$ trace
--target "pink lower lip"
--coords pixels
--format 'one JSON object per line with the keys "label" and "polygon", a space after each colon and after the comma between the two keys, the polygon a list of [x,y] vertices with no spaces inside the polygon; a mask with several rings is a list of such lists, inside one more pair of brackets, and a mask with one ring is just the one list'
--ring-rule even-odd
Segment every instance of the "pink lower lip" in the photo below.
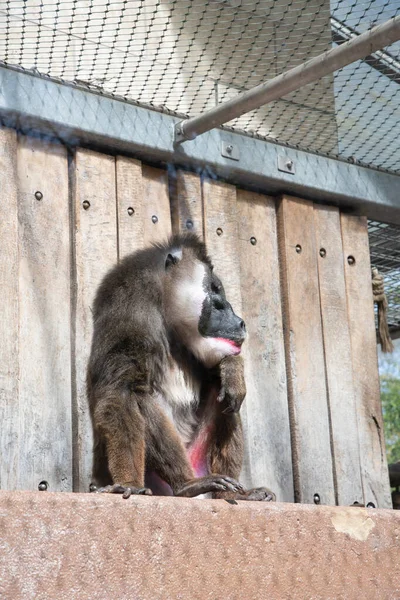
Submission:
{"label": "pink lower lip", "polygon": [[229,340],[225,338],[215,338],[218,340],[222,341],[231,345],[237,352],[238,353],[240,353],[241,349],[241,346],[235,342],[231,340]]}

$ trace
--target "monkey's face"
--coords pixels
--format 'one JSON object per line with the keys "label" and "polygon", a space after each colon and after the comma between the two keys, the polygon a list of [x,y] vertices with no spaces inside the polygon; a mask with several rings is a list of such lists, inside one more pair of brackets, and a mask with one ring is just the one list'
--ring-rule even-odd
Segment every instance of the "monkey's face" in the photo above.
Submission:
{"label": "monkey's face", "polygon": [[213,366],[219,363],[225,356],[239,354],[246,335],[246,330],[244,321],[236,315],[226,298],[223,286],[219,279],[212,271],[208,265],[189,254],[183,256],[180,252],[167,259],[166,268],[168,282],[166,298],[166,311],[168,323],[175,331],[180,339],[195,355],[205,366]]}

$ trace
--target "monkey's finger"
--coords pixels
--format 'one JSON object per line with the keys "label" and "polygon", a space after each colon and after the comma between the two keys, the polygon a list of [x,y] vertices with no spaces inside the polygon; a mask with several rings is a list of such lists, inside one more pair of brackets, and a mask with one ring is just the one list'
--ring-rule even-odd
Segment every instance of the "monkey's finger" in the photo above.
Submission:
{"label": "monkey's finger", "polygon": [[131,496],[132,492],[132,489],[128,487],[125,491],[122,496],[124,498],[122,499],[127,499]]}
{"label": "monkey's finger", "polygon": [[238,488],[239,491],[246,491],[246,490],[241,483],[236,480],[235,479],[228,476],[223,477],[223,478],[225,482],[226,481],[234,485]]}
{"label": "monkey's finger", "polygon": [[226,391],[225,388],[225,386],[222,386],[221,388],[218,396],[217,399],[218,402],[222,402],[224,400]]}

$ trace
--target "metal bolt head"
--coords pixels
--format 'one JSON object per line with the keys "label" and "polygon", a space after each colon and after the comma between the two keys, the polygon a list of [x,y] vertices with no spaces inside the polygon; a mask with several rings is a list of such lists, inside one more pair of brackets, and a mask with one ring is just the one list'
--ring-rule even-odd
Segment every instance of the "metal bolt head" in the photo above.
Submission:
{"label": "metal bolt head", "polygon": [[41,491],[47,491],[47,490],[49,486],[47,481],[43,480],[38,485],[38,490]]}
{"label": "metal bolt head", "polygon": [[42,201],[43,195],[40,191],[36,191],[34,195],[35,195],[36,200],[40,201],[41,199]]}
{"label": "metal bolt head", "polygon": [[135,212],[133,207],[128,207],[127,212],[129,216],[132,216],[134,213]]}
{"label": "metal bolt head", "polygon": [[350,266],[353,266],[355,263],[356,262],[354,256],[351,255],[347,257],[347,261]]}
{"label": "metal bolt head", "polygon": [[229,154],[231,154],[233,150],[233,146],[232,145],[228,145],[226,148],[226,152]]}
{"label": "metal bolt head", "polygon": [[320,495],[317,493],[315,493],[313,497],[314,503],[318,505],[320,504]]}
{"label": "metal bolt head", "polygon": [[193,229],[194,225],[193,221],[191,219],[187,219],[186,224],[186,228],[190,230]]}
{"label": "metal bolt head", "polygon": [[292,160],[288,160],[286,163],[287,168],[290,170],[292,170],[293,166],[293,162]]}
{"label": "metal bolt head", "polygon": [[84,210],[88,210],[90,206],[90,202],[88,200],[84,200],[82,204],[82,206]]}
{"label": "metal bolt head", "polygon": [[154,214],[151,218],[152,221],[155,225],[158,221],[158,217],[155,215]]}
{"label": "metal bolt head", "polygon": [[257,240],[253,235],[250,239],[250,242],[253,246],[257,244]]}
{"label": "metal bolt head", "polygon": [[89,492],[91,492],[92,493],[97,491],[97,487],[94,483],[90,483],[89,488]]}
{"label": "metal bolt head", "polygon": [[375,504],[372,502],[368,502],[366,505],[367,508],[376,508]]}
{"label": "metal bolt head", "polygon": [[224,233],[223,232],[222,228],[217,228],[216,232],[218,236],[220,236]]}
{"label": "metal bolt head", "polygon": [[299,254],[302,252],[302,248],[300,244],[297,244],[295,247],[296,252]]}
{"label": "metal bolt head", "polygon": [[326,256],[326,250],[325,248],[321,248],[319,251],[320,256],[323,258],[327,257]]}

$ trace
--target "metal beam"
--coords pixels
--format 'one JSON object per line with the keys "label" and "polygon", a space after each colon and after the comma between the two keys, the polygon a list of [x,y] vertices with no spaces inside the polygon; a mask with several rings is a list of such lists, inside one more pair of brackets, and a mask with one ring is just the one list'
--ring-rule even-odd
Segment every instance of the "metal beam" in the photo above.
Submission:
{"label": "metal beam", "polygon": [[[0,67],[0,121],[3,125],[20,128],[23,132],[48,135],[73,148],[78,145],[88,146],[109,153],[126,153],[150,162],[167,164],[204,172],[213,177],[221,177],[237,185],[271,194],[287,193],[316,201],[326,202],[348,208],[373,219],[400,224],[400,178],[394,175],[279,145],[230,131],[216,129],[200,137],[186,147],[173,145],[172,135],[177,117],[147,109],[141,106],[105,96],[70,84],[66,84],[19,70]],[[238,160],[227,151],[231,145]],[[292,169],[286,168],[292,160]]]}
{"label": "metal beam", "polygon": [[[362,60],[370,66],[396,83],[400,83],[400,64],[398,60],[388,52],[383,50],[379,50],[372,54],[364,57]],[[331,17],[332,40],[338,44],[342,44],[360,35],[359,32],[343,23],[339,20],[332,16]]]}
{"label": "metal beam", "polygon": [[190,140],[203,133],[239,117],[272,101],[276,100],[349,64],[370,55],[376,51],[395,42],[400,39],[400,16],[397,16],[326,52],[313,58],[298,66],[215,107],[198,116],[185,120],[178,124],[175,130],[175,141],[179,143],[186,140]]}

